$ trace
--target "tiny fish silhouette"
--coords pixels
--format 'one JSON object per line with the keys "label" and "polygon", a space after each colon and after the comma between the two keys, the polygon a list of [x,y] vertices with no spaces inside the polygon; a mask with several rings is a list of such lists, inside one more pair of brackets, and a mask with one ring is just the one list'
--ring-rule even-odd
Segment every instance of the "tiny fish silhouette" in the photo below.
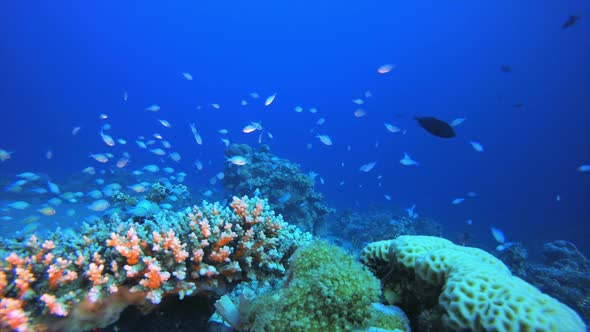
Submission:
{"label": "tiny fish silhouette", "polygon": [[578,20],[582,18],[581,17],[573,15],[570,15],[566,21],[562,26],[562,29],[566,29],[575,25]]}
{"label": "tiny fish silhouette", "polygon": [[512,71],[511,67],[506,65],[502,65],[501,67],[500,65],[500,70],[505,73],[512,73]]}
{"label": "tiny fish silhouette", "polygon": [[439,119],[432,117],[415,117],[421,127],[431,134],[438,137],[445,138],[452,138],[456,136],[455,132],[452,127],[447,123]]}

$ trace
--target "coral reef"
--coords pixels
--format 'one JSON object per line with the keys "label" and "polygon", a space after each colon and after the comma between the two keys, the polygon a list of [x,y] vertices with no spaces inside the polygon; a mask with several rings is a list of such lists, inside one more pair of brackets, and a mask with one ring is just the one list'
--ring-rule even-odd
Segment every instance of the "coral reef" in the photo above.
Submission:
{"label": "coral reef", "polygon": [[[411,218],[391,210],[381,209],[371,209],[363,213],[356,212],[349,209],[344,209],[326,217],[329,228],[329,233],[335,237],[348,240],[352,245],[351,250],[360,250],[368,243],[381,240],[395,238],[401,235],[425,235],[440,236],[442,233],[442,226],[434,221],[423,217]],[[336,238],[335,242],[339,242]]]}
{"label": "coral reef", "polygon": [[123,221],[117,214],[90,225],[86,223],[78,233],[56,231],[43,240],[36,237],[0,241],[0,330],[9,329],[24,331],[44,330],[57,331],[77,331],[103,327],[117,320],[121,311],[130,305],[136,305],[144,312],[149,312],[167,295],[183,296],[207,292],[222,295],[242,280],[253,280],[272,275],[285,275],[288,259],[296,248],[311,241],[311,234],[302,232],[294,226],[288,224],[270,209],[267,201],[259,198],[235,198],[228,208],[216,203],[203,202],[200,206],[178,212],[161,211],[144,219],[142,223],[133,222],[133,217]]}
{"label": "coral reef", "polygon": [[380,285],[378,280],[365,268],[340,248],[317,240],[310,245],[299,249],[293,256],[288,276],[280,288],[253,299],[241,295],[240,310],[233,308],[228,297],[217,303],[218,312],[235,327],[245,331],[347,331],[372,328],[384,331],[409,331],[408,320],[400,309],[378,303],[380,296]]}
{"label": "coral reef", "polygon": [[526,264],[526,272],[522,274],[523,278],[534,285],[542,291],[557,298],[578,311],[587,322],[590,321],[590,264],[583,254],[579,252],[573,244],[565,241],[560,240],[544,244],[541,250],[541,264]]}
{"label": "coral reef", "polygon": [[247,145],[241,144],[232,144],[227,148],[225,153],[227,158],[238,156],[244,157],[247,161],[246,165],[238,166],[228,163],[223,181],[224,189],[233,195],[255,195],[259,192],[268,199],[272,209],[285,217],[285,219],[307,231],[313,231],[316,225],[320,223],[325,215],[333,211],[323,203],[323,196],[314,190],[314,181],[312,177],[303,173],[299,166],[287,160],[279,158],[270,153],[267,146],[263,145],[259,151],[255,151]]}
{"label": "coral reef", "polygon": [[156,203],[160,203],[167,199],[173,202],[181,201],[190,197],[190,194],[187,187],[183,184],[172,184],[169,182],[157,182],[151,186],[149,191],[146,196],[147,201],[148,200]]}
{"label": "coral reef", "polygon": [[116,191],[111,197],[111,199],[115,204],[119,203],[125,206],[133,206],[137,205],[138,201],[137,198],[131,196],[120,191]]}
{"label": "coral reef", "polygon": [[158,203],[162,202],[164,200],[169,196],[172,191],[165,186],[159,182],[154,184],[153,184],[150,189],[146,196],[146,199],[153,202]]}
{"label": "coral reef", "polygon": [[496,255],[501,259],[503,263],[507,265],[513,274],[522,278],[526,280],[527,272],[527,264],[528,252],[524,246],[521,242],[516,242],[514,245],[510,246],[504,250],[496,252]]}
{"label": "coral reef", "polygon": [[[424,236],[401,236],[393,240],[381,241],[369,244],[363,251],[361,260],[377,272],[384,282],[384,286],[394,293],[389,298],[400,305],[413,321],[414,326],[442,326],[449,331],[469,330],[474,331],[586,331],[586,326],[576,312],[564,304],[545,294],[523,280],[511,274],[510,270],[498,259],[485,251],[476,248],[459,246],[443,238]],[[436,313],[436,308],[441,308],[443,313],[438,322],[431,316]],[[422,293],[425,300],[411,303],[420,297],[410,293]],[[417,320],[428,316],[428,322],[420,323]],[[395,283],[403,278],[406,283]]]}
{"label": "coral reef", "polygon": [[126,308],[121,314],[119,319],[114,323],[100,330],[100,332],[162,331],[186,332],[199,331],[213,332],[218,331],[208,327],[207,319],[212,315],[214,310],[213,305],[214,299],[206,294],[187,297],[181,300],[177,297],[166,297],[159,306],[148,314],[144,314],[134,306]]}
{"label": "coral reef", "polygon": [[[160,181],[151,185],[148,190],[141,185],[141,188],[135,188],[138,190],[142,189],[148,191],[145,195],[132,196],[123,192],[118,190],[110,197],[113,204],[113,208],[109,213],[130,213],[134,216],[134,221],[141,223],[144,219],[158,213],[162,207],[168,209],[185,205],[185,202],[191,197],[187,187],[182,184],[178,184],[174,185],[166,181]],[[163,204],[164,201],[168,202]]]}
{"label": "coral reef", "polygon": [[586,272],[590,270],[590,263],[582,253],[577,249],[575,245],[569,242],[561,240],[554,241],[544,244],[541,253],[543,264],[555,266],[557,268]]}

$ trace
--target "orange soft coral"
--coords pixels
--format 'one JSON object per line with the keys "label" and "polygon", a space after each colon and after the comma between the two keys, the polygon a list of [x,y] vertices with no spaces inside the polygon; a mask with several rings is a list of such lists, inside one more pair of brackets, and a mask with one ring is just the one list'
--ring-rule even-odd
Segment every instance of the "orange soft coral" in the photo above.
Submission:
{"label": "orange soft coral", "polygon": [[60,316],[67,316],[68,314],[68,310],[59,302],[55,296],[46,293],[46,294],[41,295],[40,300],[45,303],[45,304],[52,314]]}
{"label": "orange soft coral", "polygon": [[219,240],[215,243],[215,247],[218,248],[222,247],[226,245],[232,241],[237,235],[236,233],[232,232],[228,233],[222,233]]}
{"label": "orange soft coral", "polygon": [[51,250],[55,248],[55,243],[53,241],[47,240],[43,242],[42,247],[43,248],[47,250]]}
{"label": "orange soft coral", "polygon": [[25,262],[25,260],[17,255],[17,254],[13,252],[4,260],[10,264],[14,265],[15,266],[22,266]]}
{"label": "orange soft coral", "polygon": [[25,294],[29,289],[31,285],[36,279],[33,274],[30,266],[26,268],[22,267],[17,267],[15,270],[17,277],[15,281],[15,285],[20,291],[20,298],[23,298]]}
{"label": "orange soft coral", "polygon": [[92,264],[89,264],[88,271],[86,271],[86,273],[89,279],[93,282],[93,286],[96,286],[101,285],[107,282],[108,278],[102,275],[104,267],[104,265],[98,265],[94,263],[90,263]]}
{"label": "orange soft coral", "polygon": [[224,262],[228,262],[230,261],[229,256],[231,252],[229,247],[225,246],[224,247],[217,249],[213,250],[210,255],[210,259],[215,262],[220,262],[218,263]]}
{"label": "orange soft coral", "polygon": [[234,196],[233,199],[232,203],[230,205],[236,215],[237,215],[241,218],[246,219],[248,216],[248,205],[246,201],[247,200],[241,199],[239,198]]}
{"label": "orange soft coral", "polygon": [[204,237],[207,238],[211,235],[211,231],[209,223],[209,222],[206,218],[200,221],[199,222],[201,232]]}
{"label": "orange soft coral", "polygon": [[175,234],[174,230],[169,230],[164,241],[163,246],[164,250],[172,250],[174,257],[175,262],[180,263],[184,261],[188,257],[189,253],[185,250],[186,244],[181,243],[179,238]]}
{"label": "orange soft coral", "polygon": [[155,289],[159,289],[162,283],[163,282],[168,280],[171,274],[167,272],[161,272],[161,268],[156,264],[154,260],[145,259],[144,261],[147,265],[147,272],[145,272],[144,277],[145,278],[140,281],[140,285],[153,290]]}
{"label": "orange soft coral", "polygon": [[135,230],[132,226],[127,233],[127,239],[122,239],[119,235],[115,233],[111,233],[111,239],[106,241],[107,246],[114,247],[122,256],[126,257],[128,265],[133,265],[138,264],[141,253],[141,247],[139,246],[140,240]]}
{"label": "orange soft coral", "polygon": [[[4,294],[6,287],[8,284],[7,278],[6,274],[2,271],[0,269],[0,296],[1,298]],[[1,269],[1,265],[0,267]]]}
{"label": "orange soft coral", "polygon": [[29,331],[29,319],[26,314],[22,307],[23,305],[23,301],[9,298],[2,298],[0,301],[0,328],[5,328],[7,327],[20,332]]}

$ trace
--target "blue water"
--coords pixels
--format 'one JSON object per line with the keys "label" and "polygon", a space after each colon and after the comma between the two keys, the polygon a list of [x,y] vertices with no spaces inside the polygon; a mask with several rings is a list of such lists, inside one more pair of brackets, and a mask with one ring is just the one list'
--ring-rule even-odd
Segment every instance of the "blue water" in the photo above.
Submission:
{"label": "blue water", "polygon": [[[588,1],[534,2],[496,1],[488,3],[459,0],[415,2],[377,1],[296,1],[202,2],[192,1],[125,3],[119,1],[83,2],[0,3],[0,110],[0,148],[12,152],[12,158],[0,164],[0,174],[8,179],[23,171],[46,173],[61,186],[87,166],[109,169],[88,157],[89,153],[131,153],[130,170],[149,164],[170,165],[187,173],[187,183],[200,188],[212,187],[208,180],[224,168],[224,149],[218,129],[227,128],[230,141],[257,146],[258,133],[247,135],[240,130],[251,121],[259,121],[275,138],[262,138],[274,154],[300,164],[305,172],[316,171],[326,184],[316,183],[331,207],[363,210],[373,205],[401,209],[416,203],[416,211],[441,223],[449,233],[471,230],[482,245],[494,245],[489,227],[502,228],[508,240],[536,246],[549,240],[566,239],[590,253],[586,239],[590,236],[590,173],[577,172],[577,166],[590,163],[590,7]],[[467,120],[456,128],[457,138],[445,140],[428,135],[411,117],[432,115],[447,121],[464,116]],[[155,131],[163,135],[183,157],[178,164],[138,148],[134,142],[140,134],[149,138]],[[112,126],[109,135],[129,141],[127,145],[106,146],[97,133],[106,122]],[[359,119],[354,116],[356,98],[364,98],[367,115]],[[205,143],[197,146],[188,127],[194,121]],[[406,151],[421,165],[407,167],[398,162]],[[569,14],[583,17],[572,28],[561,29]],[[389,74],[379,75],[375,69],[386,63],[397,65]],[[406,134],[386,132],[384,121],[407,130]],[[478,196],[452,206],[451,200],[475,191]],[[377,160],[377,165],[369,174],[358,171],[360,165]],[[314,135],[328,134],[335,144],[324,147]],[[472,139],[481,143],[486,151],[478,153],[468,144]],[[264,108],[264,99],[276,92],[278,96],[270,106]],[[206,166],[198,173],[192,164],[199,158]],[[157,114],[144,109],[153,103],[162,106]],[[42,219],[59,226],[60,210],[56,216]],[[156,119],[167,119],[173,126],[165,129]],[[3,234],[20,228],[16,219]],[[192,73],[194,81],[183,79],[182,72]],[[5,192],[1,198],[8,202],[16,198]],[[511,66],[512,73],[501,72],[501,65]],[[319,127],[315,122],[323,116],[327,122]],[[293,112],[294,106],[303,106],[304,113]],[[71,130],[80,125],[80,133],[73,137]],[[250,92],[259,92],[261,98],[251,99]],[[54,152],[51,160],[45,157],[47,150]],[[101,113],[109,115],[107,120],[98,119]],[[374,97],[363,97],[368,89]],[[315,106],[317,115],[307,111]]]}

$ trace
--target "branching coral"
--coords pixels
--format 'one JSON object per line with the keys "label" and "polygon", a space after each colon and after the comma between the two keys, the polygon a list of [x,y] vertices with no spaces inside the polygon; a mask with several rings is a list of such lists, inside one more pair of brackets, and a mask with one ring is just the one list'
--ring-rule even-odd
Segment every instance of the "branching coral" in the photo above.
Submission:
{"label": "branching coral", "polygon": [[55,232],[44,242],[33,236],[19,246],[15,242],[9,245],[13,252],[0,251],[3,259],[0,263],[0,330],[8,328],[21,331],[45,329],[54,330],[84,330],[107,325],[117,319],[120,311],[130,304],[140,305],[146,310],[158,304],[164,296],[174,294],[180,297],[206,291],[222,294],[239,281],[256,279],[263,275],[284,274],[288,258],[297,247],[311,240],[311,236],[286,223],[270,209],[267,201],[256,198],[234,198],[229,208],[205,202],[201,206],[175,213],[163,211],[137,224],[131,219],[124,221],[114,217],[110,220],[103,220],[93,225],[85,225],[79,234]]}

